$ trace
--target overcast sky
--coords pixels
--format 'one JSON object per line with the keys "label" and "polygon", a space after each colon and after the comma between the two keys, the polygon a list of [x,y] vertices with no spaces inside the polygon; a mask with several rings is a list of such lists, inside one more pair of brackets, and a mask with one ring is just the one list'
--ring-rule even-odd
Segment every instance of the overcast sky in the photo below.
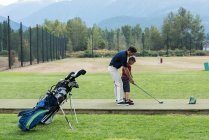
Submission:
{"label": "overcast sky", "polygon": [[40,1],[44,2],[45,1],[50,2],[48,1],[54,2],[63,1],[61,0],[0,0],[0,5],[4,5],[4,6],[18,2],[29,1],[36,1],[39,2],[37,1],[41,2]]}
{"label": "overcast sky", "polygon": [[19,0],[0,0],[0,5],[7,5],[17,2]]}

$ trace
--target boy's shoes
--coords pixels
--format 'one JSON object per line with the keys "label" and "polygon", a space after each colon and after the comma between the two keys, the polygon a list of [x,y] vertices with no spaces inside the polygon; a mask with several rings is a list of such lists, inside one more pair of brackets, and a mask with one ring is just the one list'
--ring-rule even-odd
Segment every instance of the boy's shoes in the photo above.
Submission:
{"label": "boy's shoes", "polygon": [[[128,106],[129,105],[134,105],[134,103],[131,99],[125,100],[127,99],[123,98],[124,101],[122,101],[116,104],[119,105],[124,105]],[[116,100],[116,102],[117,102],[117,101]]]}
{"label": "boy's shoes", "polygon": [[121,102],[118,102],[117,105],[124,105],[128,106],[130,104],[124,101]]}
{"label": "boy's shoes", "polygon": [[130,102],[134,102],[130,99],[123,98],[123,101]]}
{"label": "boy's shoes", "polygon": [[122,98],[124,99],[122,100],[130,105],[134,105],[134,102],[130,99],[126,100],[126,98]]}
{"label": "boy's shoes", "polygon": [[126,101],[131,102],[133,103],[133,100],[129,99]]}
{"label": "boy's shoes", "polygon": [[132,102],[125,102],[128,103],[130,105],[134,105],[134,103]]}
{"label": "boy's shoes", "polygon": [[127,99],[123,98],[125,102],[129,104],[130,105],[134,105],[133,101],[131,99],[125,100]]}

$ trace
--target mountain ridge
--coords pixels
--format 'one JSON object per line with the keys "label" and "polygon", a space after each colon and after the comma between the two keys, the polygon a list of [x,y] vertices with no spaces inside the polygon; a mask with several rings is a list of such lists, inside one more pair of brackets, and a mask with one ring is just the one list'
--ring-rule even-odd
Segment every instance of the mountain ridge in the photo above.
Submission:
{"label": "mountain ridge", "polygon": [[[10,11],[4,11],[5,7],[0,9],[0,15],[11,14],[10,18],[18,22],[21,21],[28,26],[34,26],[37,24],[42,24],[45,19],[53,20],[57,19],[63,22],[65,22],[75,17],[79,17],[85,22],[87,26],[91,27],[93,24],[97,24],[102,27],[114,28],[121,25],[128,24],[132,25],[137,24],[141,24],[142,27],[148,27],[152,25],[160,27],[162,26],[163,20],[170,12],[177,12],[180,7],[183,7],[189,11],[194,15],[201,15],[202,23],[205,27],[206,31],[209,32],[209,16],[206,11],[209,9],[209,5],[208,0],[189,0],[163,0],[159,1],[147,0],[107,0],[103,1],[99,0],[62,0],[57,2],[51,2],[43,4],[34,4],[33,2],[25,4],[26,8],[24,10],[24,4],[19,4],[19,9],[17,3],[15,8]],[[30,11],[31,8],[31,12],[27,12],[23,13],[23,10]],[[12,4],[6,8],[12,7]],[[118,24],[116,24],[117,20],[118,18]],[[33,3],[33,6],[29,5]]]}

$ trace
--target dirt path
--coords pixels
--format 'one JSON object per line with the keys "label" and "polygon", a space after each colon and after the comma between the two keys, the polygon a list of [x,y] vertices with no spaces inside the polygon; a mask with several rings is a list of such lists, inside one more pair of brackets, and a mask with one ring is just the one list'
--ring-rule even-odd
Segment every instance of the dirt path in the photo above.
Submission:
{"label": "dirt path", "polygon": [[[53,72],[57,73],[62,72],[67,72],[76,71],[82,69],[82,68],[86,70],[90,73],[102,73],[107,72],[107,67],[111,58],[67,58],[67,59],[50,62],[32,65],[33,66],[28,66],[20,68],[16,68],[11,70],[7,70],[10,72],[34,72],[49,73]],[[160,62],[160,58],[152,57],[137,57],[137,61],[134,65],[133,67],[133,71],[137,72],[148,71],[160,71],[164,72],[171,71],[197,71],[204,70],[204,62],[209,62],[209,58],[208,56],[206,57],[165,57],[164,56],[163,61],[162,65]]]}

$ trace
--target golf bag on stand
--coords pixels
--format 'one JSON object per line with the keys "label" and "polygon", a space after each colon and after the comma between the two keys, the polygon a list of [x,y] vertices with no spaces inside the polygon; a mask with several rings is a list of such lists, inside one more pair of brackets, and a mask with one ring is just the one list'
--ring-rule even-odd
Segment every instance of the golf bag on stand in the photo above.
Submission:
{"label": "golf bag on stand", "polygon": [[71,124],[67,118],[64,111],[63,112],[62,105],[67,101],[68,97],[70,100],[71,112],[73,112],[77,123],[78,123],[77,117],[76,114],[75,109],[72,103],[72,96],[71,92],[72,88],[79,88],[79,86],[76,81],[75,79],[81,75],[83,75],[87,72],[83,69],[79,71],[75,73],[76,72],[72,72],[63,80],[59,81],[56,85],[52,86],[50,90],[46,93],[45,97],[41,99],[33,109],[30,109],[22,111],[17,115],[20,117],[18,127],[24,131],[28,131],[35,127],[37,125],[41,123],[42,124],[50,124],[52,121],[54,116],[59,110],[59,108],[62,112],[70,128],[73,129],[72,125]]}

